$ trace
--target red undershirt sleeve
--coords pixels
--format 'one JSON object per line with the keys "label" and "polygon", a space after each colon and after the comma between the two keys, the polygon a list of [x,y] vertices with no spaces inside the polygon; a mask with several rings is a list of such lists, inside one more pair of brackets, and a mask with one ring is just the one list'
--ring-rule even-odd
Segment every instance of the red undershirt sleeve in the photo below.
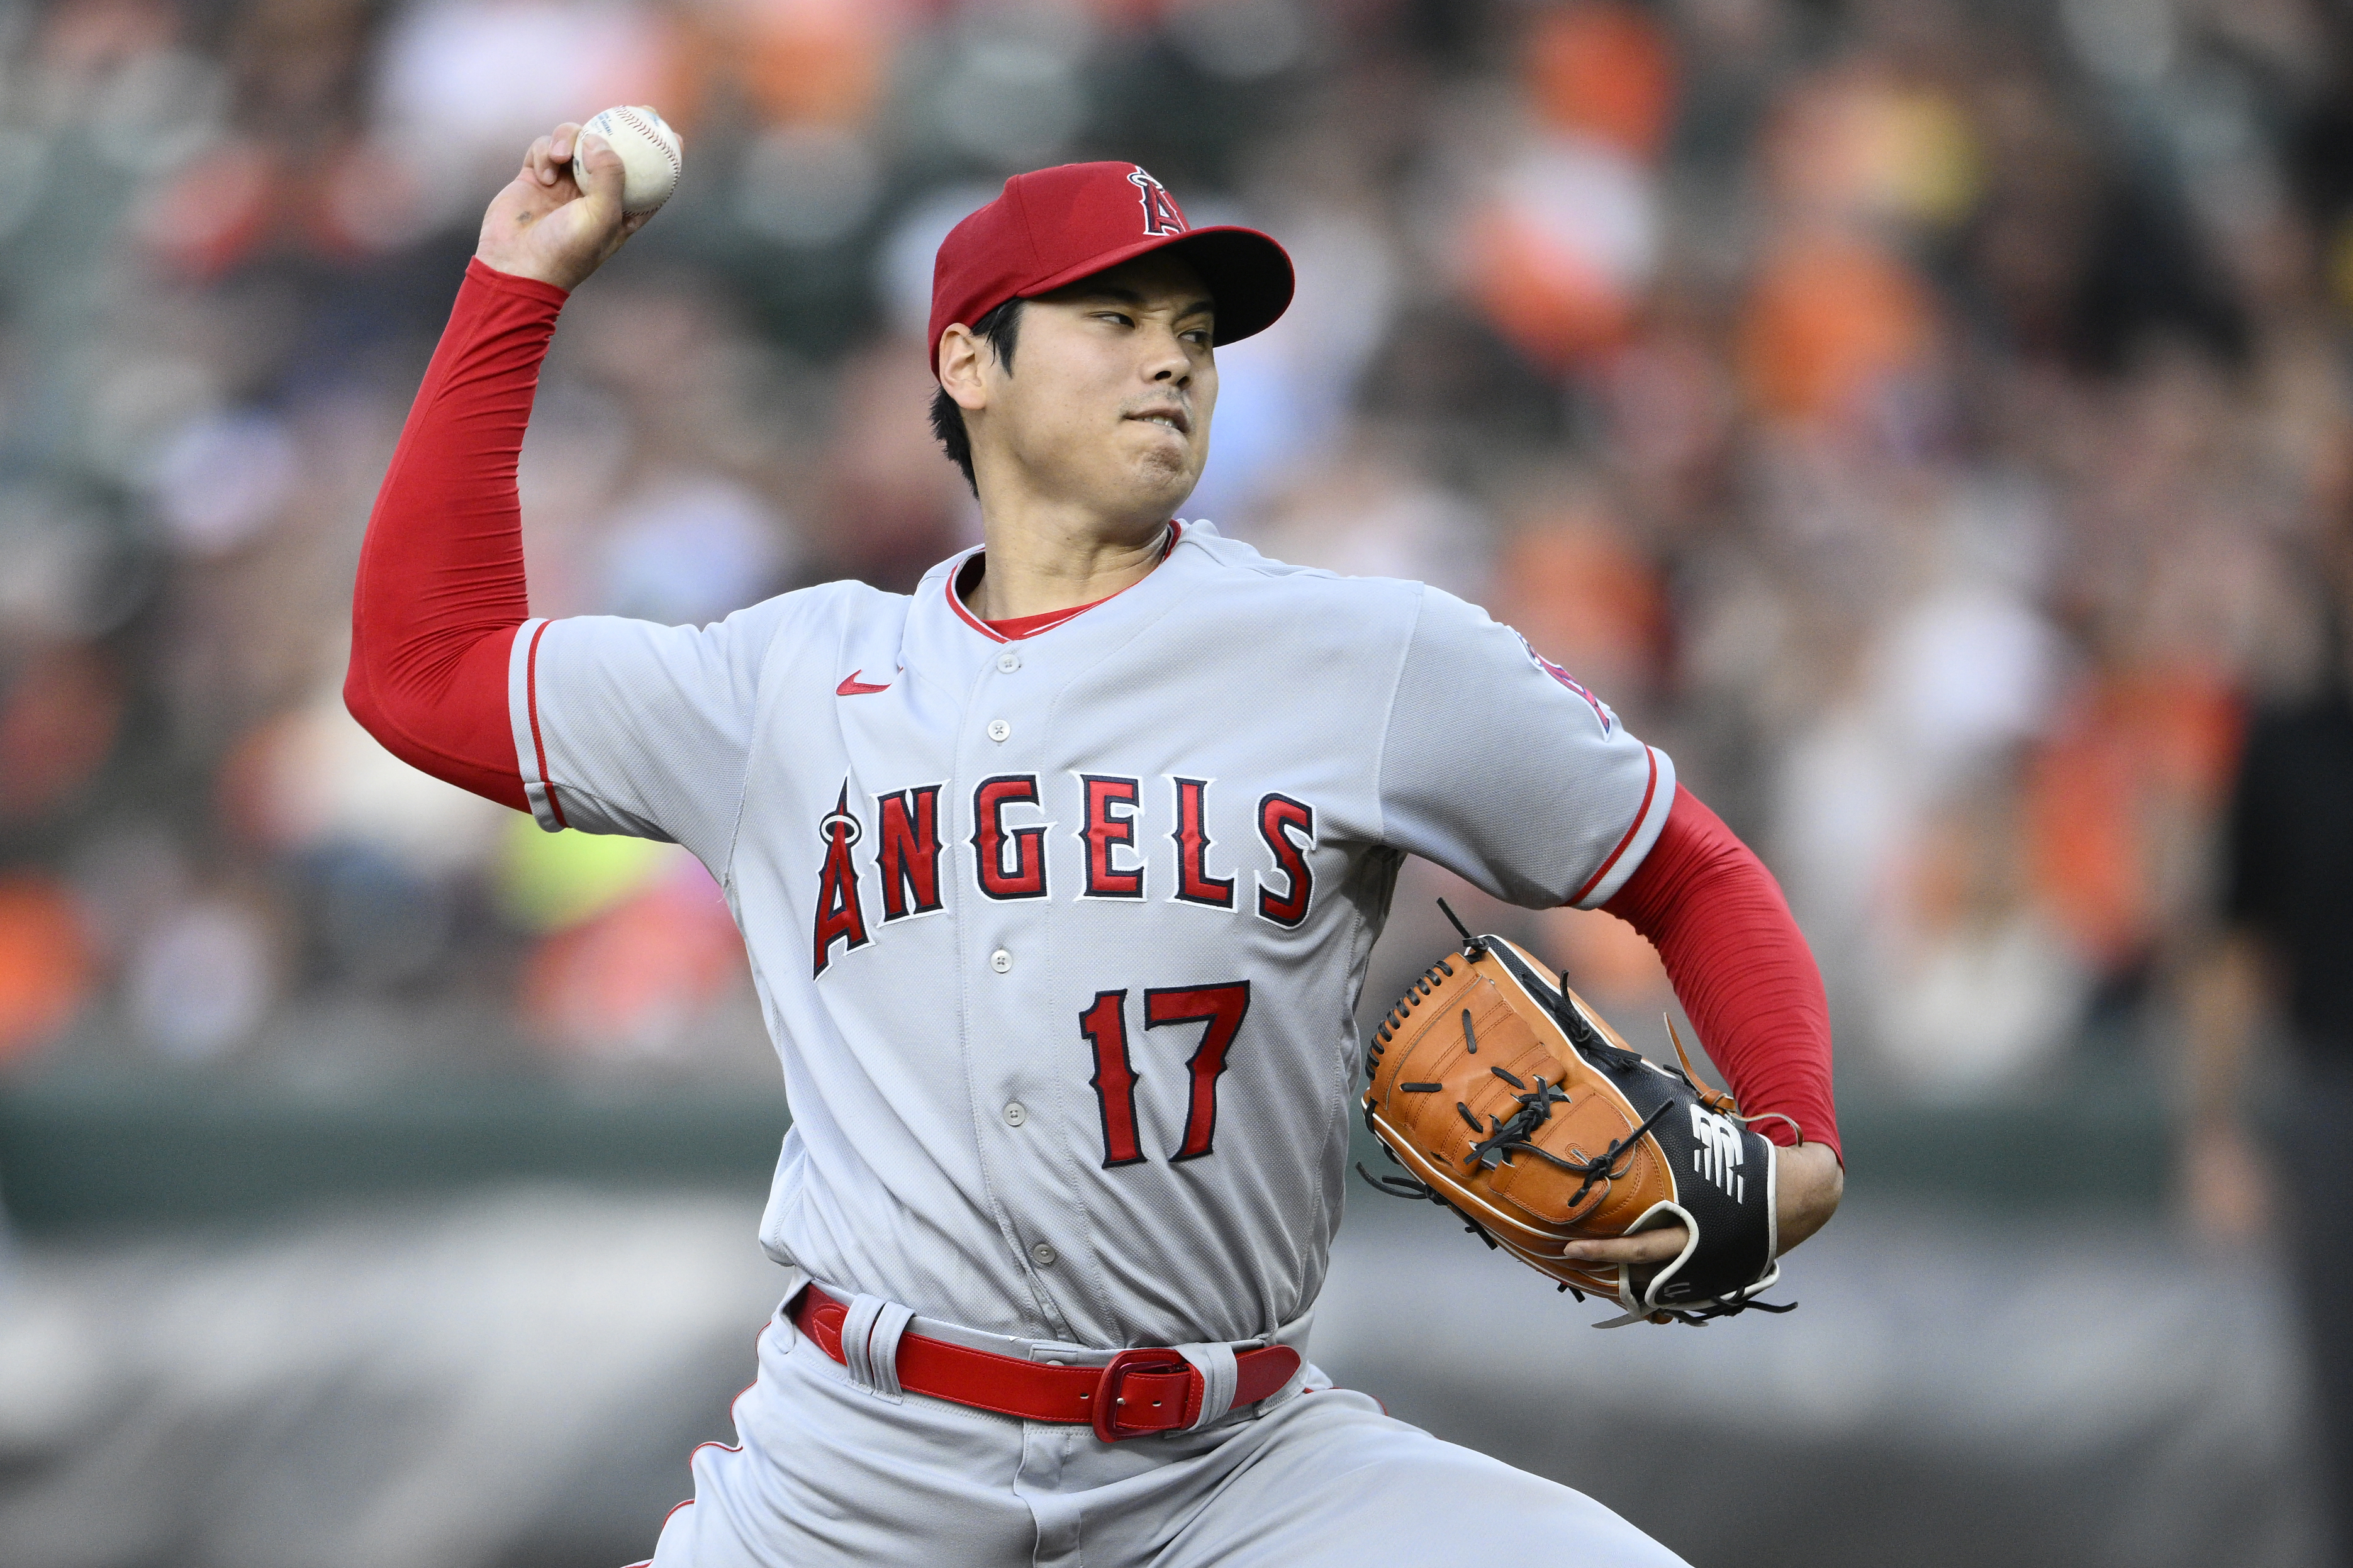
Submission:
{"label": "red undershirt sleeve", "polygon": [[[1678,784],[1670,815],[1652,847],[1630,880],[1601,908],[1630,923],[1657,947],[1678,1000],[1747,1117],[1775,1112],[1796,1121],[1808,1142],[1824,1142],[1843,1161],[1835,1119],[1829,1016],[1821,974],[1775,879],[1755,855],[1694,795]],[[1755,1121],[1755,1130],[1784,1146],[1797,1142],[1788,1124],[1775,1119]]]}
{"label": "red undershirt sleeve", "polygon": [[392,752],[426,773],[516,809],[527,809],[510,715],[508,665],[514,632],[529,613],[515,470],[542,363],[566,292],[553,286],[500,272],[472,260],[378,495],[363,545],[353,597],[352,653],[345,686],[345,702],[357,721]]}

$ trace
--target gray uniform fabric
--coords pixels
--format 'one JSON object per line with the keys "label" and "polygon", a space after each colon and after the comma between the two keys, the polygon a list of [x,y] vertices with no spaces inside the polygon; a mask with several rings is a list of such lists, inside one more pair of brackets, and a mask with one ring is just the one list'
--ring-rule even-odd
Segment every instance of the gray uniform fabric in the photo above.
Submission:
{"label": "gray uniform fabric", "polygon": [[[1439,590],[1288,567],[1191,522],[1142,583],[1050,630],[1011,643],[974,619],[950,589],[971,552],[936,567],[909,597],[842,583],[781,596],[700,630],[606,618],[527,623],[516,639],[510,689],[520,769],[541,825],[674,838],[712,869],[744,934],[794,1111],[762,1227],[767,1251],[842,1291],[986,1332],[1101,1348],[1276,1338],[1313,1308],[1339,1217],[1364,972],[1403,855],[1419,853],[1523,905],[1600,904],[1632,874],[1668,816],[1672,764],[1510,629]],[[1264,1433],[1329,1426],[1428,1466],[1431,1441],[1334,1394],[1263,1422]],[[1461,1485],[1538,1497],[1537,1512],[1593,1506],[1465,1454]],[[921,1462],[913,1438],[880,1447],[871,1471],[951,1487],[1009,1486]],[[963,1435],[969,1422],[913,1396],[860,1420]],[[1091,1461],[1087,1489],[1178,1451],[1151,1442]],[[856,1423],[805,1435],[856,1469]],[[1041,1429],[1014,1446],[1074,1455],[1092,1435]],[[805,1367],[768,1396],[786,1404],[817,1397]]]}
{"label": "gray uniform fabric", "polygon": [[[1523,903],[1602,902],[1641,861],[1672,801],[1672,766],[1474,607],[1424,586],[1284,567],[1195,522],[1155,572],[1124,594],[1035,638],[1007,644],[973,622],[946,588],[963,556],[934,569],[911,598],[839,584],[778,597],[700,631],[599,617],[527,625],[515,642],[517,748],[543,825],[675,837],[712,868],[743,931],[795,1112],[763,1228],[767,1249],[826,1279],[977,1329],[1103,1345],[1236,1340],[1269,1334],[1313,1304],[1338,1212],[1357,1043],[1353,1009],[1401,855],[1418,852]],[[928,792],[937,846],[931,879],[885,875],[886,806],[915,824]],[[1241,1016],[1218,1061],[1196,1060],[1219,1023],[1198,1016],[1219,1002]],[[1090,843],[1089,775],[1134,794],[1097,811]],[[1188,848],[1178,816],[1181,794],[1198,800],[1200,833]],[[987,780],[1012,781],[990,806],[975,799]],[[1223,987],[1207,1002],[1149,993]],[[838,933],[818,946],[827,906]]]}
{"label": "gray uniform fabric", "polygon": [[891,1563],[1052,1568],[1311,1568],[1409,1563],[1419,1568],[1492,1568],[1501,1543],[1527,1559],[1588,1568],[1672,1568],[1683,1561],[1590,1498],[1391,1419],[1366,1395],[1334,1388],[1311,1368],[1303,1386],[1203,1431],[1103,1446],[1086,1428],[1027,1423],[925,1398],[893,1402],[858,1383],[778,1313],[758,1341],[759,1380],[735,1405],[739,1446],[706,1445],[692,1456],[697,1497],[667,1519],[650,1568],[811,1568]]}

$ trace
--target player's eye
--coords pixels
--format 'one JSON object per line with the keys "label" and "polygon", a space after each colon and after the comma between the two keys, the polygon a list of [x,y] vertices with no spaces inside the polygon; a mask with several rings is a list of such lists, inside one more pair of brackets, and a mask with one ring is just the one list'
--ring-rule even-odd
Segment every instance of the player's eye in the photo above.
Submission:
{"label": "player's eye", "polygon": [[1097,312],[1097,319],[1125,327],[1132,327],[1135,324],[1133,318],[1122,312],[1113,311]]}

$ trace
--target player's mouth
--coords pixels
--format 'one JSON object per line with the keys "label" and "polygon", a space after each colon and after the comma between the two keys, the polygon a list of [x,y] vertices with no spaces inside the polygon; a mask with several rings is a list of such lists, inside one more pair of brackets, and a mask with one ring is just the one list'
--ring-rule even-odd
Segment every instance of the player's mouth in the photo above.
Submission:
{"label": "player's mouth", "polygon": [[1124,416],[1130,420],[1158,425],[1181,436],[1189,436],[1191,426],[1189,416],[1182,407],[1174,405],[1162,405],[1133,412]]}

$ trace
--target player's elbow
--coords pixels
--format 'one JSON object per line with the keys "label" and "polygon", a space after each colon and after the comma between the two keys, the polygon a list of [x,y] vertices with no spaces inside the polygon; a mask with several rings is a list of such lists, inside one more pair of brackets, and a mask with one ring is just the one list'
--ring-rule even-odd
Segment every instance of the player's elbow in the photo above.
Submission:
{"label": "player's elbow", "polygon": [[375,702],[356,647],[347,667],[343,689],[343,705],[352,717],[364,730],[380,740],[381,710]]}
{"label": "player's elbow", "polygon": [[366,661],[364,644],[355,635],[343,688],[343,705],[353,720],[377,742],[397,752],[396,726],[380,696],[379,688]]}
{"label": "player's elbow", "polygon": [[427,714],[419,710],[416,697],[403,693],[397,683],[384,679],[384,673],[372,664],[360,639],[355,637],[342,691],[346,710],[364,731],[393,754],[429,773],[437,770],[420,756],[416,737],[428,730]]}

